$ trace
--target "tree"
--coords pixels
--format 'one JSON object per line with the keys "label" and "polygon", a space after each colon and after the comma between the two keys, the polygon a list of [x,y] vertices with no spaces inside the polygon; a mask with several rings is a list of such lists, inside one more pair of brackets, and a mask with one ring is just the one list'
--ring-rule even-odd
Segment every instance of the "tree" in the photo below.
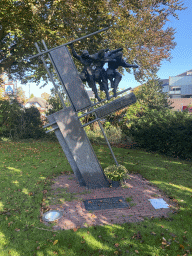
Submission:
{"label": "tree", "polygon": [[9,100],[0,100],[0,137],[10,137],[14,139],[25,139],[32,138],[37,139],[43,137],[44,135],[43,125],[40,117],[40,113],[37,108],[33,107],[24,109],[20,106],[19,102],[15,99],[13,99],[12,102]]}
{"label": "tree", "polygon": [[140,105],[145,105],[150,109],[155,109],[159,110],[163,108],[172,108],[171,105],[172,103],[169,102],[168,97],[169,97],[168,94],[164,93],[163,92],[162,87],[162,83],[160,80],[160,79],[155,78],[151,78],[144,84],[140,86],[133,90],[133,91],[137,98],[138,103],[142,104]]}
{"label": "tree", "polygon": [[35,97],[33,93],[31,95],[30,93],[30,98],[28,99],[31,99]]}
{"label": "tree", "polygon": [[133,93],[136,95],[137,101],[135,104],[133,104],[126,109],[126,111],[122,117],[121,115],[121,127],[124,133],[128,133],[128,129],[126,128],[130,128],[137,120],[138,119],[149,114],[152,110],[163,111],[167,109],[168,110],[172,109],[171,104],[173,104],[169,101],[168,96],[168,94],[162,92],[162,84],[160,80],[154,77],[150,79],[149,79],[147,83],[144,84],[133,89]]}
{"label": "tree", "polygon": [[23,87],[18,87],[17,90],[17,97],[19,101],[20,102],[24,103],[26,99],[25,92],[22,88]]}
{"label": "tree", "polygon": [[[177,17],[176,11],[184,9],[181,0],[158,0],[154,1],[148,0],[97,0],[93,1],[89,0],[62,0],[64,1],[54,0],[37,1],[31,0],[0,0],[0,73],[6,71],[10,77],[20,78],[24,82],[29,81],[39,83],[41,78],[47,83],[48,78],[42,62],[37,58],[28,61],[28,57],[38,52],[33,44],[44,38],[49,48],[57,46],[107,26],[111,26],[107,32],[93,36],[75,44],[77,51],[86,48],[92,53],[106,47],[111,49],[123,47],[125,59],[129,63],[134,63],[138,64],[140,68],[136,71],[134,71],[135,77],[138,81],[150,75],[151,72],[157,71],[162,60],[170,58],[171,50],[175,47],[174,38],[175,31],[170,27],[163,29],[170,15]],[[129,68],[127,72],[131,72]]]}
{"label": "tree", "polygon": [[47,101],[48,101],[48,100],[50,96],[51,95],[45,92],[41,94],[41,98],[42,98]]}

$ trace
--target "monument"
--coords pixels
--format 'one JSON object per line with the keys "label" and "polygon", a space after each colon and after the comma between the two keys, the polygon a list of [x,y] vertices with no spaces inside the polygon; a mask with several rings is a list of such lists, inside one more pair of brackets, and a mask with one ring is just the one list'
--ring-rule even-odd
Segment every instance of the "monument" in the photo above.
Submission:
{"label": "monument", "polygon": [[[93,107],[122,93],[131,89],[131,87],[119,93],[116,93],[117,87],[121,79],[121,74],[116,70],[119,66],[136,68],[136,65],[131,65],[125,62],[122,57],[122,48],[111,51],[108,49],[102,50],[90,56],[87,51],[83,51],[82,55],[78,55],[74,49],[72,44],[85,38],[104,31],[108,29],[108,27],[85,36],[74,40],[70,42],[48,50],[44,41],[42,40],[45,51],[41,52],[37,43],[35,43],[37,49],[39,53],[31,57],[32,58],[40,56],[41,59],[57,92],[57,87],[54,81],[53,76],[46,63],[43,55],[47,54],[58,76],[71,104],[71,107],[66,107],[65,103],[60,93],[58,92],[60,98],[63,105],[63,109],[47,117],[50,123],[44,127],[52,126],[52,129],[47,132],[55,130],[54,131],[73,171],[78,180],[80,186],[85,186],[88,188],[95,188],[108,187],[109,183],[96,156],[89,140],[83,128],[93,122],[98,121],[101,130],[105,138],[115,162],[118,165],[117,161],[110,145],[104,132],[100,119],[111,113],[126,107],[136,102],[135,94],[131,93],[95,109]],[[72,54],[83,64],[83,72],[79,75],[67,46],[68,44],[72,50]],[[91,101],[84,87],[83,81],[86,81],[93,91],[98,102],[94,104]],[[93,112],[95,116],[94,120],[83,125],[81,124],[80,119]],[[97,91],[96,83],[98,83],[101,90],[105,91],[106,99],[102,100],[99,97]],[[108,80],[110,81],[114,95],[110,98],[108,91]],[[88,111],[80,116],[77,115],[79,111]],[[108,68],[106,71],[103,67],[105,63],[108,63]]]}

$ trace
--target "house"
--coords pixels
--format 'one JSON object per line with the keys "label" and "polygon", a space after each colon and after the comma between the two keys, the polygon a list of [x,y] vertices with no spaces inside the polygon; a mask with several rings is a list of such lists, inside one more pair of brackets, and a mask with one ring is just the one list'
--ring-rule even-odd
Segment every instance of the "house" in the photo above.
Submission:
{"label": "house", "polygon": [[164,79],[160,80],[163,82],[163,92],[164,92],[168,93],[170,98],[172,99],[181,98],[188,98],[192,97],[192,70],[190,70],[176,76],[170,76],[169,79]]}
{"label": "house", "polygon": [[[171,103],[172,101],[173,110],[180,111],[182,111],[186,109],[187,107],[188,106],[192,104],[192,70],[190,70],[176,76],[170,76],[169,79],[163,79],[161,80],[163,84],[162,85],[163,89],[161,90],[165,93],[168,93]],[[192,112],[191,109],[188,109],[189,114],[190,113]]]}
{"label": "house", "polygon": [[27,108],[29,108],[33,106],[37,108],[39,111],[41,115],[41,117],[45,117],[46,106],[47,106],[46,100],[42,99],[44,98],[38,97],[34,97],[30,99],[25,103],[24,107]]}
{"label": "house", "polygon": [[[192,98],[171,98],[169,99],[172,103],[173,110],[178,111],[182,111],[186,109],[188,107],[186,106],[192,105]],[[189,108],[189,112],[191,113],[191,111]]]}

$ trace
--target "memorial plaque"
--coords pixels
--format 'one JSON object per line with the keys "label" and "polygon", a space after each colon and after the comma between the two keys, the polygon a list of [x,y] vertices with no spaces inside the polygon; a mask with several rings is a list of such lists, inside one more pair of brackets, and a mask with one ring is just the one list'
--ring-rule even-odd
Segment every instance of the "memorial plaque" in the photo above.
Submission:
{"label": "memorial plaque", "polygon": [[104,198],[94,199],[90,199],[83,201],[85,206],[85,209],[89,211],[92,210],[112,209],[115,208],[125,208],[129,207],[129,205],[125,200],[123,197],[113,197],[109,198]]}
{"label": "memorial plaque", "polygon": [[155,199],[148,199],[151,203],[154,208],[157,209],[165,208],[169,208],[169,205],[163,200],[165,199],[159,198]]}
{"label": "memorial plaque", "polygon": [[66,91],[70,99],[72,104],[76,111],[87,108],[87,107],[91,106],[91,102],[82,82],[78,74],[78,73],[67,47],[63,47],[59,48],[52,51],[50,53],[51,58],[54,64],[54,66]]}
{"label": "memorial plaque", "polygon": [[135,97],[134,93],[131,93],[127,95],[111,102],[104,106],[97,109],[96,110],[97,117],[102,118],[107,115],[112,113],[116,111],[124,108],[128,106],[129,105],[134,104],[136,101],[136,95]]}

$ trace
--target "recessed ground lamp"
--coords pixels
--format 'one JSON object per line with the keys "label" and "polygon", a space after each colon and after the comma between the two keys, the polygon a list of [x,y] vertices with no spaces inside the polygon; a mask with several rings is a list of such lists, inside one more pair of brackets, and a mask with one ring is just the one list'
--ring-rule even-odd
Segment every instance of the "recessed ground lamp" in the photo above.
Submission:
{"label": "recessed ground lamp", "polygon": [[62,217],[63,214],[61,214],[63,213],[57,210],[52,210],[50,211],[49,211],[43,214],[43,220],[48,222],[52,222]]}

